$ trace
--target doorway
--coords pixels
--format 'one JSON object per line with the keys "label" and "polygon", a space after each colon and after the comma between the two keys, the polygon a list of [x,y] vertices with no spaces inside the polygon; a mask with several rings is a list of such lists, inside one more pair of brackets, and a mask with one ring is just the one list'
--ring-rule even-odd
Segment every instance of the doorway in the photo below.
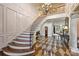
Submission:
{"label": "doorway", "polygon": [[48,38],[48,28],[49,27],[45,26],[45,38]]}

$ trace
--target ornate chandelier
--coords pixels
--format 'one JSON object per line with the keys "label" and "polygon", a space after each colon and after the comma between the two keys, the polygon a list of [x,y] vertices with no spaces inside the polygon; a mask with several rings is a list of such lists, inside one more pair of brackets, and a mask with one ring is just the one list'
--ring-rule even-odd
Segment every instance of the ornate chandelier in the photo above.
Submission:
{"label": "ornate chandelier", "polygon": [[40,9],[44,15],[47,15],[48,14],[50,9],[52,6],[52,4],[50,3],[44,3],[41,7],[41,9]]}
{"label": "ornate chandelier", "polygon": [[65,6],[65,4],[52,3],[42,3],[39,7],[38,9],[40,13],[39,14],[43,15],[47,15],[52,14],[64,12]]}

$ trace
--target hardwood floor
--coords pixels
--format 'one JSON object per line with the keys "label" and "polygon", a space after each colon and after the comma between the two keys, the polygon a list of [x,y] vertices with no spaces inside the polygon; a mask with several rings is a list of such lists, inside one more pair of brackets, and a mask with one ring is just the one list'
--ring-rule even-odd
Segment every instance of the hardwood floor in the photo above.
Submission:
{"label": "hardwood floor", "polygon": [[[45,39],[45,41],[47,41],[47,42],[45,42],[46,45],[49,45],[51,41],[51,40],[54,40],[52,41],[52,46],[51,46],[51,49],[49,49],[49,51],[48,51],[48,46],[46,46],[45,50],[43,51],[42,47],[43,48],[43,46],[42,43],[36,44],[37,46],[39,46],[39,47],[35,47],[36,49],[34,54],[35,56],[70,56],[71,54],[70,51],[67,46],[64,44],[63,40],[62,42],[57,40],[56,42],[52,37],[49,37],[48,40]],[[52,50],[50,51],[50,50]],[[42,41],[43,42],[43,41]],[[39,45],[40,45],[40,46]]]}

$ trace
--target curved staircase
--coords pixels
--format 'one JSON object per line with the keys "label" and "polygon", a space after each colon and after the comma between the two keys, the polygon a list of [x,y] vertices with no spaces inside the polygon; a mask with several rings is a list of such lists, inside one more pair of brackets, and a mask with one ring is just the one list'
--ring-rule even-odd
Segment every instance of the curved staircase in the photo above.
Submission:
{"label": "curved staircase", "polygon": [[33,34],[28,33],[25,33],[21,34],[21,35],[16,37],[16,39],[15,39],[10,43],[9,43],[7,47],[3,48],[3,52],[5,55],[14,56],[20,56],[24,55],[25,56],[29,56],[34,55],[32,54],[36,51],[32,49],[32,44],[31,35]]}
{"label": "curved staircase", "polygon": [[30,27],[23,32],[23,33],[16,37],[16,39],[15,39],[10,43],[9,43],[7,47],[3,48],[3,53],[4,55],[15,56],[29,56],[34,55],[35,51],[33,48],[33,42],[32,44],[33,39],[32,41],[33,37],[33,36],[36,31],[36,29],[39,29],[39,26],[42,21],[46,16],[41,16],[37,18]]}

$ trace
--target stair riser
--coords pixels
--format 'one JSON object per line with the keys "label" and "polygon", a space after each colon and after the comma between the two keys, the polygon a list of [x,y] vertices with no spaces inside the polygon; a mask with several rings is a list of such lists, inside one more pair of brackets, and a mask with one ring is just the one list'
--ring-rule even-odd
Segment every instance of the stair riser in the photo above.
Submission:
{"label": "stair riser", "polygon": [[31,44],[33,42],[24,42],[12,41],[19,44]]}
{"label": "stair riser", "polygon": [[32,40],[15,40],[13,41],[22,42],[32,42]]}
{"label": "stair riser", "polygon": [[32,47],[28,46],[24,47],[20,47],[9,45],[10,48],[17,49],[30,49]]}
{"label": "stair riser", "polygon": [[34,34],[28,33],[23,33],[20,35],[32,35]]}

